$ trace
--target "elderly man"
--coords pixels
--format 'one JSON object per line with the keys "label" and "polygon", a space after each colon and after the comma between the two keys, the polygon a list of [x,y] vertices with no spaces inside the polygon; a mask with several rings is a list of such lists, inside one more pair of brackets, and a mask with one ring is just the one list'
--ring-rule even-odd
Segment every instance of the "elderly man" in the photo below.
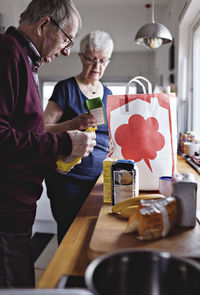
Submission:
{"label": "elderly man", "polygon": [[56,168],[56,161],[59,155],[81,157],[88,156],[96,143],[94,134],[75,131],[56,133],[45,132],[42,106],[37,84],[37,69],[44,62],[50,63],[55,57],[62,55],[68,56],[75,36],[81,24],[81,17],[71,0],[32,0],[25,11],[21,14],[18,28],[9,27],[5,33],[0,35],[0,156],[0,173],[1,177],[0,184],[0,287],[33,287],[35,283],[34,272],[30,242],[31,234],[36,211],[36,202],[42,193],[42,182],[48,170]]}

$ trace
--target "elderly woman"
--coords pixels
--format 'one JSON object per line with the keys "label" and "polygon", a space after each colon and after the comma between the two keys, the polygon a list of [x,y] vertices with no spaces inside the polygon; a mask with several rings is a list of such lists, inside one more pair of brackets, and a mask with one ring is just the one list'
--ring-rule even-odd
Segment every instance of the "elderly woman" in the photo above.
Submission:
{"label": "elderly woman", "polygon": [[[109,63],[114,46],[112,40],[107,32],[96,30],[86,35],[80,42],[80,51],[79,55],[82,65],[82,70],[80,74],[74,77],[58,82],[49,101],[45,111],[45,125],[47,131],[58,132],[69,130],[84,130],[89,127],[96,126],[97,122],[93,115],[88,114],[85,105],[85,100],[97,97],[101,98],[106,113],[106,108],[107,96],[113,93],[108,88],[100,82],[105,70]],[[64,176],[56,172],[50,172],[46,180],[47,193],[50,200],[52,213],[57,223],[58,244],[60,243],[88,195],[92,189],[102,171],[103,161],[107,154],[109,138],[107,120],[106,124],[97,126],[96,135],[96,145],[92,153],[87,157],[82,159],[81,163],[77,165]]]}

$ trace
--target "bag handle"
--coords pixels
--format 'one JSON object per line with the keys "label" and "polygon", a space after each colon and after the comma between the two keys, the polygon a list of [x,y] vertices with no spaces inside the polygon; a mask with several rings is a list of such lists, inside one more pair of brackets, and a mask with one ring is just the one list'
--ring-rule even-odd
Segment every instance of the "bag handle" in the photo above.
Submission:
{"label": "bag handle", "polygon": [[146,78],[142,76],[136,76],[135,79],[143,80],[147,82],[148,88],[148,93],[151,94],[152,94],[152,85],[150,81]]}
{"label": "bag handle", "polygon": [[141,84],[142,89],[144,94],[146,94],[146,90],[144,84],[140,81],[134,78],[133,79],[129,81],[127,86],[126,87],[126,94],[129,94],[129,88],[131,83],[134,82],[139,84],[140,86]]}
{"label": "bag handle", "polygon": [[141,85],[144,95],[145,94],[147,93],[146,90],[145,86],[144,85],[140,80],[143,80],[147,82],[148,88],[148,93],[150,94],[152,94],[152,86],[149,80],[145,78],[142,76],[137,76],[135,77],[129,81],[127,86],[126,89],[126,94],[129,94],[129,88],[131,83],[134,82],[139,84],[140,85]]}

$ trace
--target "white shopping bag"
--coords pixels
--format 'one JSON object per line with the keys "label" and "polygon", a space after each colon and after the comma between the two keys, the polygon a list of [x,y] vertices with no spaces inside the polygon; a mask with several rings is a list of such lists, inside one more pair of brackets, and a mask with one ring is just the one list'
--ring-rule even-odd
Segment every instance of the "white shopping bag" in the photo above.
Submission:
{"label": "white shopping bag", "polygon": [[[107,105],[107,114],[109,129],[109,156],[115,157],[119,159],[131,159],[136,162],[139,172],[139,186],[140,190],[159,190],[159,176],[171,176],[176,172],[177,144],[177,132],[176,109],[176,96],[172,93],[152,93],[151,83],[146,79],[142,77],[136,77],[128,83],[126,95],[112,95],[108,96]],[[129,87],[132,82],[136,82],[142,86],[144,94],[129,94]],[[148,94],[143,84],[140,80],[144,79],[148,84]]]}

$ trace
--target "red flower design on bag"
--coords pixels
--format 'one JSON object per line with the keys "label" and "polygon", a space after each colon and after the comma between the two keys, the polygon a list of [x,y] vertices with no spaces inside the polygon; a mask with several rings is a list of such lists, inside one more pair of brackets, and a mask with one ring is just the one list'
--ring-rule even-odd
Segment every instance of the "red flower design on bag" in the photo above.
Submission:
{"label": "red flower design on bag", "polygon": [[117,128],[115,132],[115,139],[118,145],[121,146],[121,153],[124,159],[132,159],[136,162],[140,162],[143,158],[151,171],[152,171],[151,165],[149,161],[155,159],[157,155],[157,151],[159,151],[163,148],[165,144],[165,140],[163,135],[159,131],[158,133],[159,124],[156,118],[150,117],[146,120],[140,115],[132,115],[129,119],[128,124],[124,124]]}

